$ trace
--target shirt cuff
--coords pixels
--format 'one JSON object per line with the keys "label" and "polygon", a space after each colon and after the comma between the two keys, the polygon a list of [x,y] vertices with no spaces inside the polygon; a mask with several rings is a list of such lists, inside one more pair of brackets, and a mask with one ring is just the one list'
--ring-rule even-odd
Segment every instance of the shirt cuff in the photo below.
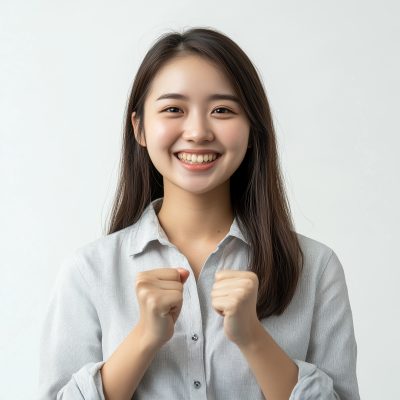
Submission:
{"label": "shirt cuff", "polygon": [[[60,399],[67,400],[77,399],[76,395],[80,392],[80,399],[85,400],[105,400],[102,384],[101,374],[100,370],[106,361],[102,361],[100,362],[92,362],[83,366],[80,370],[73,374],[71,380],[64,390]],[[58,395],[56,400],[59,400]]]}
{"label": "shirt cuff", "polygon": [[293,359],[292,361],[299,367],[298,382],[294,388],[289,399],[290,400],[340,400],[333,388],[333,380],[325,373],[313,364],[304,361]]}

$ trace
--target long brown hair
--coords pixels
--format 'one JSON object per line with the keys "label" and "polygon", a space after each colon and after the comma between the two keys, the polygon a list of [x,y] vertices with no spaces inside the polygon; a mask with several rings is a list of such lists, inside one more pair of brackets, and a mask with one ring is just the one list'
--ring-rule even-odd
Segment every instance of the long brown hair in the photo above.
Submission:
{"label": "long brown hair", "polygon": [[109,221],[108,234],[124,229],[138,221],[144,209],[154,200],[164,196],[162,175],[155,168],[149,156],[147,149],[136,142],[130,114],[135,110],[138,121],[138,137],[144,133],[144,103],[155,75],[169,61],[178,56],[193,54],[205,58],[221,69],[230,81],[250,124],[250,136],[252,143],[239,167],[230,178],[230,191],[232,207],[240,228],[250,245],[250,261],[249,270],[258,275],[259,285],[257,308],[257,315],[259,319],[282,314],[293,298],[303,266],[303,256],[297,236],[294,230],[288,202],[284,187],[279,164],[275,131],[269,105],[264,87],[255,67],[240,47],[228,37],[216,30],[203,28],[193,28],[182,33],[174,32],[162,35],[149,50],[141,64],[134,80],[129,101],[127,105],[119,181]]}

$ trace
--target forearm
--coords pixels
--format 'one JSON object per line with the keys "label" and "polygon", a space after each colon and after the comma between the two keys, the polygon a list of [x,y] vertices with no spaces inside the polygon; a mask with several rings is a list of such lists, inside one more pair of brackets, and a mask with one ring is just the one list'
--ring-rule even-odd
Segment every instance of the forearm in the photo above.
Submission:
{"label": "forearm", "polygon": [[261,323],[257,326],[254,338],[251,344],[239,347],[249,364],[266,399],[269,400],[289,400],[291,394],[298,381],[298,367],[273,339],[263,327]]}
{"label": "forearm", "polygon": [[146,340],[146,335],[143,331],[140,326],[136,326],[128,336],[106,362],[101,369],[101,374],[103,385],[103,390],[106,400],[130,400],[150,363],[160,348],[153,345]]}

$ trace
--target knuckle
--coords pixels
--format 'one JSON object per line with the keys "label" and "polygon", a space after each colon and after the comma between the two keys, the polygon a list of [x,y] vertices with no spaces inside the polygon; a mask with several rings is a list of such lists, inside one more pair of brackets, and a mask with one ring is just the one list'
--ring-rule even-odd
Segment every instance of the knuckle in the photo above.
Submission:
{"label": "knuckle", "polygon": [[136,280],[145,278],[146,274],[146,272],[145,271],[141,271],[137,273],[136,276]]}
{"label": "knuckle", "polygon": [[257,274],[251,271],[250,270],[250,275],[252,279],[254,282],[258,282],[258,278]]}
{"label": "knuckle", "polygon": [[243,280],[243,283],[246,288],[250,288],[250,289],[254,287],[254,283],[252,279],[248,278],[247,278]]}
{"label": "knuckle", "polygon": [[152,291],[148,289],[143,289],[138,291],[138,296],[139,300],[146,300],[150,298],[151,297],[151,293]]}
{"label": "knuckle", "polygon": [[135,284],[136,290],[141,290],[145,289],[148,285],[148,280],[143,278],[136,278],[136,280]]}
{"label": "knuckle", "polygon": [[236,310],[237,310],[241,302],[239,298],[234,298],[236,299],[233,299],[232,303],[232,307]]}
{"label": "knuckle", "polygon": [[159,300],[158,296],[157,296],[153,294],[153,295],[148,296],[146,300],[146,304],[149,309],[149,310],[153,311],[157,310],[157,309],[159,305]]}
{"label": "knuckle", "polygon": [[247,295],[248,291],[246,289],[242,288],[238,288],[236,291],[236,295],[234,299],[235,302],[239,302],[247,298]]}
{"label": "knuckle", "polygon": [[148,279],[148,274],[147,276],[146,272],[142,271],[143,272],[138,272],[136,275],[135,279],[135,283],[138,284],[140,282],[149,280]]}

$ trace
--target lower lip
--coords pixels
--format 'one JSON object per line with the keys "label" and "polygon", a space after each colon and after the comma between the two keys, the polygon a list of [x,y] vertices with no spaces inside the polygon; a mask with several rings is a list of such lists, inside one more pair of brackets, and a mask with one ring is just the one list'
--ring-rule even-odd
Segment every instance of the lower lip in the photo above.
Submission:
{"label": "lower lip", "polygon": [[213,167],[218,160],[219,160],[221,156],[219,155],[215,160],[210,163],[202,164],[190,164],[180,160],[180,159],[175,156],[174,157],[178,160],[180,164],[188,170],[191,171],[197,172],[201,172],[209,169]]}

